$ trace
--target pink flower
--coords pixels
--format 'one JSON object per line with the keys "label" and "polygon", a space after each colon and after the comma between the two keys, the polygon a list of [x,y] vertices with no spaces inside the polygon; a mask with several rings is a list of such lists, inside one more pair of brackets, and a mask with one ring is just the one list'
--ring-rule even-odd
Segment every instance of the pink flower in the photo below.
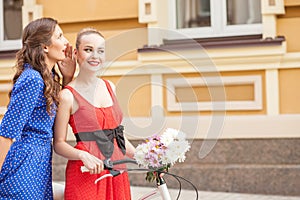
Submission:
{"label": "pink flower", "polygon": [[[185,153],[190,150],[190,145],[186,139],[184,133],[173,129],[168,128],[161,136],[157,134],[147,138],[143,143],[138,145],[135,153],[134,157],[139,165],[143,167],[155,169],[164,169],[168,170],[170,166],[174,165],[177,162],[183,162],[185,159]],[[152,172],[148,172],[146,179],[149,180],[153,180],[152,178],[148,179],[148,176],[155,177]]]}

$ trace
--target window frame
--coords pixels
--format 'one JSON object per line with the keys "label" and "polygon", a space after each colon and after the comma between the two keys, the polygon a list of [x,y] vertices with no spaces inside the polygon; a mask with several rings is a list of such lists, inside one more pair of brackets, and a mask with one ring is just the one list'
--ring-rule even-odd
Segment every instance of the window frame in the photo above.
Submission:
{"label": "window frame", "polygon": [[3,51],[15,50],[20,49],[22,45],[21,40],[21,38],[17,40],[4,40],[4,11],[3,0],[0,0],[0,11],[2,11],[0,15],[0,48],[0,52]]}
{"label": "window frame", "polygon": [[209,27],[186,28],[182,29],[177,29],[176,24],[176,0],[169,0],[170,9],[169,12],[169,28],[175,31],[168,34],[168,39],[183,39],[187,37],[194,38],[205,38],[224,37],[235,36],[252,35],[263,34],[263,27],[262,23],[256,24],[231,25],[227,25],[227,9],[226,0],[210,0],[211,14],[211,26]]}

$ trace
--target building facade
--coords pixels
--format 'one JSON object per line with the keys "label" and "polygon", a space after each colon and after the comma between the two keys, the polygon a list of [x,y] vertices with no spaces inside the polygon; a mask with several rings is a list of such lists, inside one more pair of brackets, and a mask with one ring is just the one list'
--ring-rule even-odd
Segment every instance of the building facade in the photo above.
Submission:
{"label": "building facade", "polygon": [[[0,116],[4,114],[9,100],[7,95],[10,89],[16,50],[20,47],[20,31],[30,20],[44,16],[56,18],[70,43],[75,46],[76,33],[83,27],[94,27],[100,30],[107,40],[107,65],[98,75],[113,82],[117,85],[117,95],[124,113],[125,130],[130,140],[137,146],[145,137],[162,132],[168,127],[179,129],[186,133],[192,145],[185,162],[174,165],[170,172],[185,177],[194,183],[199,190],[291,195],[299,195],[300,177],[300,89],[300,44],[297,39],[300,29],[300,0],[294,0],[137,0],[123,1],[119,0],[103,1],[93,0],[89,1],[25,0],[1,0],[0,7],[3,11],[1,16],[0,65]],[[64,180],[65,159],[54,155],[54,180]],[[144,174],[131,174],[132,185],[150,185],[144,181]],[[170,187],[177,188],[177,183],[171,178],[166,177]],[[75,140],[70,131],[68,141],[73,144]]]}

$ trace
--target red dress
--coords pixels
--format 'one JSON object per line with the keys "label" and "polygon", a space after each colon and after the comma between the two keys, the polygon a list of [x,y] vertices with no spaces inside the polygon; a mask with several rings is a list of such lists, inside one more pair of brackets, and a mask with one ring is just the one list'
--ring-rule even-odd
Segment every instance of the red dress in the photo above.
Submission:
{"label": "red dress", "polygon": [[[109,177],[97,182],[97,184],[94,183],[97,178],[109,172],[105,170],[100,174],[91,174],[87,172],[83,173],[81,172],[80,168],[84,164],[79,160],[69,160],[67,164],[66,173],[66,177],[65,200],[88,200],[92,199],[103,200],[124,200],[131,199],[129,178],[127,171],[115,177]],[[108,129],[113,129],[119,126],[122,121],[122,113],[115,96],[108,82],[104,80],[107,88],[113,101],[113,105],[109,107],[99,108],[95,107],[85,99],[75,90],[69,86],[65,87],[70,90],[75,98],[79,106],[78,110],[72,115],[70,117],[69,123],[75,135],[81,132],[87,132]],[[99,149],[95,141],[78,141],[75,148],[87,151],[101,159],[104,160],[105,158]],[[124,156],[122,152],[119,148],[115,139],[114,140],[114,150],[110,160],[122,159]]]}

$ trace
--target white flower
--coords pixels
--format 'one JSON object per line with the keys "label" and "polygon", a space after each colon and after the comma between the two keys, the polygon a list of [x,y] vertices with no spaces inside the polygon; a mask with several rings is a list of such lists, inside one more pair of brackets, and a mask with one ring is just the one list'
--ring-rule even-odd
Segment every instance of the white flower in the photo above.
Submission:
{"label": "white flower", "polygon": [[174,139],[177,139],[179,141],[185,141],[186,140],[186,136],[185,133],[184,133],[180,131],[178,131],[177,137]]}
{"label": "white flower", "polygon": [[161,138],[161,142],[165,144],[167,146],[173,141],[174,141],[175,138],[177,138],[178,132],[177,130],[171,128],[167,128],[165,132],[162,134]]}
{"label": "white flower", "polygon": [[170,160],[168,158],[167,151],[166,153],[162,158],[161,156],[161,161],[163,165],[165,165],[170,164]]}
{"label": "white flower", "polygon": [[169,136],[171,135],[165,134],[163,136],[162,134],[161,141],[161,142],[165,144],[167,146],[175,139]]}
{"label": "white flower", "polygon": [[189,145],[188,141],[174,141],[170,143],[168,147],[168,149],[169,149],[174,152],[183,153],[184,153],[189,150],[190,145]]}
{"label": "white flower", "polygon": [[170,128],[168,128],[161,136],[157,135],[150,137],[143,143],[138,145],[134,157],[138,164],[144,167],[149,167],[158,168],[164,165],[173,165],[177,162],[184,162],[185,158],[186,158],[185,153],[190,149],[190,145],[186,139],[186,137],[184,133],[180,131]]}
{"label": "white flower", "polygon": [[171,166],[173,166],[177,160],[178,159],[178,155],[176,155],[176,152],[169,150],[166,152],[166,157],[167,163],[171,164]]}
{"label": "white flower", "polygon": [[172,165],[178,160],[180,161],[178,162],[183,162],[185,159],[185,153],[190,149],[190,145],[189,145],[188,141],[184,140],[186,141],[174,141],[170,143],[167,150],[166,155],[169,159],[172,164]]}
{"label": "white flower", "polygon": [[143,143],[137,147],[138,150],[138,147],[140,151],[144,153],[147,153],[149,149],[149,143]]}
{"label": "white flower", "polygon": [[140,147],[139,146],[136,150],[135,155],[134,153],[134,158],[137,162],[138,164],[144,166],[145,168],[148,164],[146,161],[145,156],[146,155],[142,152]]}
{"label": "white flower", "polygon": [[182,162],[181,163],[185,161],[186,157],[185,154],[181,154],[178,159],[178,162]]}

